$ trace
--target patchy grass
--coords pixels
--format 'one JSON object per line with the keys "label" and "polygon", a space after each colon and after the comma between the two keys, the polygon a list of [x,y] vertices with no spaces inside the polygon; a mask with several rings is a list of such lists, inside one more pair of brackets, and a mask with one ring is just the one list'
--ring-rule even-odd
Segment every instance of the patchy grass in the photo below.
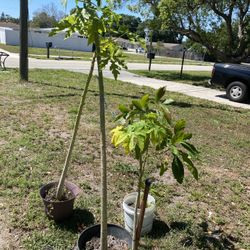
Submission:
{"label": "patchy grass", "polygon": [[183,74],[181,78],[180,75],[180,71],[155,71],[155,70],[148,72],[150,71],[140,70],[129,70],[133,73],[147,77],[152,78],[169,81],[173,81],[178,82],[189,84],[197,86],[200,86],[212,88],[217,88],[221,89],[221,87],[217,86],[212,86],[208,84],[208,80],[211,79],[211,72],[207,71],[183,71]]}
{"label": "patchy grass", "polygon": [[[69,142],[75,116],[86,76],[82,74],[64,71],[42,70],[30,70],[30,82],[23,84],[18,83],[18,70],[10,70],[0,74],[0,169],[1,173],[0,184],[0,216],[1,224],[8,228],[9,235],[0,235],[15,249],[45,249],[68,250],[72,249],[81,230],[94,223],[98,223],[100,219],[100,207],[99,188],[100,176],[99,172],[100,154],[99,150],[98,95],[96,80],[92,81],[72,161],[72,166],[68,178],[82,188],[83,192],[77,200],[73,217],[65,222],[57,224],[47,218],[44,214],[42,201],[39,196],[39,188],[42,184],[58,179]],[[160,178],[151,191],[157,194],[157,216],[152,233],[142,239],[142,249],[231,249],[250,249],[250,221],[249,180],[250,174],[249,139],[250,112],[176,94],[167,93],[175,102],[170,105],[174,117],[187,119],[188,129],[194,133],[193,142],[201,150],[200,161],[196,163],[200,173],[200,179],[197,183],[188,175],[183,185],[178,185],[169,172]],[[113,147],[108,143],[108,171],[109,222],[123,224],[122,200],[125,195],[135,189],[136,164],[132,159]],[[119,103],[127,103],[151,89],[123,83],[118,81],[106,80],[107,127],[108,131],[115,126],[113,119]],[[152,156],[147,173],[156,176],[157,171],[154,165],[155,160]]]}
{"label": "patchy grass", "polygon": [[[60,57],[64,57],[66,59],[91,60],[92,54],[91,52],[85,52],[81,51],[69,50],[62,49],[58,50],[57,48],[50,48],[50,59],[58,59],[59,55]],[[29,55],[29,57],[40,59],[47,59],[47,48],[41,48],[29,47],[28,51]],[[19,53],[19,46],[14,46],[10,45],[0,44],[0,49],[3,49],[13,53]]]}
{"label": "patchy grass", "polygon": [[[92,52],[87,52],[71,50],[67,50],[61,49],[59,50],[55,48],[51,48],[50,51],[50,59],[53,60],[58,59],[59,55],[62,59],[73,60],[91,60],[92,56]],[[134,63],[148,63],[148,60],[145,54],[133,54],[124,52],[125,56],[127,62]],[[29,57],[35,58],[38,59],[47,59],[47,49],[45,48],[39,48],[29,47]],[[162,57],[156,56],[152,63],[165,64],[181,64],[182,58]],[[18,53],[19,51],[19,46],[14,46],[2,44],[0,44],[0,49],[2,48],[3,49],[13,53]],[[186,59],[184,63],[191,65],[211,65],[211,63]]]}

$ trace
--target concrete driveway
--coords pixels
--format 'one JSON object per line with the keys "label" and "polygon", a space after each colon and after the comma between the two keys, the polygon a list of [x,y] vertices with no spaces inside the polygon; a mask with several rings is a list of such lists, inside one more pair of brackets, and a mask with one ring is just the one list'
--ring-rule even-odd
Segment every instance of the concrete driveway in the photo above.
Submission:
{"label": "concrete driveway", "polygon": [[[149,78],[136,75],[131,73],[127,71],[121,71],[119,78],[119,80],[132,83],[138,85],[151,87],[155,89],[159,88],[164,86],[169,91],[181,93],[186,95],[219,103],[239,108],[250,109],[250,104],[238,103],[230,101],[225,97],[225,91],[221,91],[207,88],[174,82],[170,81],[166,81]],[[84,61],[52,60],[41,60],[30,58],[29,61],[29,68],[50,69],[62,69],[71,71],[84,73],[88,73],[90,65],[90,61]],[[15,68],[19,67],[19,55],[17,54],[11,53],[9,58],[6,61],[6,67]],[[152,70],[180,70],[180,65],[152,64]],[[206,66],[184,65],[184,70],[193,71],[211,71],[213,66]],[[136,63],[128,63],[128,69],[139,70],[144,70],[148,69],[148,64]],[[104,77],[113,79],[113,77],[109,70],[104,70]]]}

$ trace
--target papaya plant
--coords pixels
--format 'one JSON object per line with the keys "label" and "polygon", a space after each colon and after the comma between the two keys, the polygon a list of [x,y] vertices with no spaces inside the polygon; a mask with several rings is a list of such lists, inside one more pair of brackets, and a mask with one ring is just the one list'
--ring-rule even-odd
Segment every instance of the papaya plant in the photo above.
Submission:
{"label": "papaya plant", "polygon": [[136,197],[133,231],[133,250],[138,249],[139,241],[140,236],[136,235],[138,223],[138,210],[140,202],[142,182],[147,164],[149,154],[157,155],[156,166],[159,170],[159,174],[163,175],[169,168],[171,166],[174,177],[178,183],[182,183],[184,178],[184,167],[187,167],[195,179],[198,180],[198,172],[193,162],[193,158],[197,157],[198,151],[194,145],[189,142],[193,134],[185,132],[185,128],[186,124],[185,120],[181,119],[174,122],[167,106],[174,100],[166,99],[164,98],[165,92],[165,88],[160,88],[152,99],[148,94],[137,100],[132,100],[132,102],[129,106],[121,105],[119,107],[120,113],[116,119],[120,121],[122,125],[119,125],[111,131],[112,137],[112,142],[115,147],[123,147],[126,153],[132,155],[138,162],[137,199]]}
{"label": "papaya plant", "polygon": [[[98,71],[97,76],[99,88],[100,121],[100,126],[101,136],[100,140],[101,154],[101,250],[107,250],[107,176],[106,141],[105,114],[104,86],[103,69],[108,65],[115,79],[117,79],[119,72],[122,68],[126,68],[126,66],[122,52],[112,37],[108,36],[108,34],[114,34],[118,31],[112,27],[119,27],[120,15],[114,13],[110,4],[105,6],[103,6],[101,1],[91,1],[89,0],[81,1],[76,0],[77,5],[71,12],[71,14],[60,21],[57,26],[52,32],[52,35],[64,30],[66,31],[66,37],[70,36],[75,32],[77,32],[88,39],[88,44],[95,44],[95,50],[91,70],[94,64],[94,59],[96,58]],[[70,159],[70,155],[72,151],[74,142],[73,137],[72,139],[68,155],[66,159],[57,190],[57,195],[59,199],[63,189]],[[89,78],[91,78],[93,71],[90,71]],[[83,3],[81,7],[77,4]],[[79,109],[80,115],[82,111]],[[77,135],[74,130],[74,135]],[[78,122],[81,120],[77,118]]]}

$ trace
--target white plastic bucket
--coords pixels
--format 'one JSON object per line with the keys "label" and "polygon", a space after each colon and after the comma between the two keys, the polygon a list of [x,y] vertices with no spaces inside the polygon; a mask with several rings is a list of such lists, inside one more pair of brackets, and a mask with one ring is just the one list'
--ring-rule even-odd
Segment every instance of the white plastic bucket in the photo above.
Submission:
{"label": "white plastic bucket", "polygon": [[[137,194],[137,192],[133,192],[133,193],[126,195],[123,201],[124,216],[125,228],[127,230],[131,233],[133,232],[133,224],[134,218],[135,208],[134,208],[128,205],[135,203]],[[145,210],[144,218],[142,228],[141,235],[147,234],[151,231],[153,223],[155,208],[155,198],[150,195],[148,195],[147,203],[147,207]],[[140,209],[138,209],[138,216],[140,213]]]}

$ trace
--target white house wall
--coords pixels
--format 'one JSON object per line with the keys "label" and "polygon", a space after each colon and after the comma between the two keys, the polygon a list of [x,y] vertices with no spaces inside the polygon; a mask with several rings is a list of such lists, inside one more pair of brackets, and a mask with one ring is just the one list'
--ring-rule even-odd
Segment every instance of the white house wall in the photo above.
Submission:
{"label": "white house wall", "polygon": [[8,45],[12,45],[16,46],[19,45],[19,31],[15,30],[7,30],[5,31],[6,33],[6,44]]}
{"label": "white house wall", "polygon": [[[36,47],[45,48],[46,46],[46,42],[52,42],[52,47],[55,48],[84,51],[91,51],[92,49],[92,45],[87,45],[87,40],[86,38],[82,38],[75,34],[71,37],[67,39],[65,39],[64,33],[60,33],[54,36],[50,37],[49,37],[47,32],[39,31],[29,31],[28,35],[28,39],[29,47]],[[1,43],[5,43],[8,45],[19,45],[19,30],[4,30],[6,39]],[[1,28],[0,29],[0,40],[1,38],[1,33],[2,35]],[[4,34],[3,37],[4,39]]]}
{"label": "white house wall", "polygon": [[0,29],[0,43],[1,43],[5,44],[6,42],[6,40],[5,29],[1,28]]}

